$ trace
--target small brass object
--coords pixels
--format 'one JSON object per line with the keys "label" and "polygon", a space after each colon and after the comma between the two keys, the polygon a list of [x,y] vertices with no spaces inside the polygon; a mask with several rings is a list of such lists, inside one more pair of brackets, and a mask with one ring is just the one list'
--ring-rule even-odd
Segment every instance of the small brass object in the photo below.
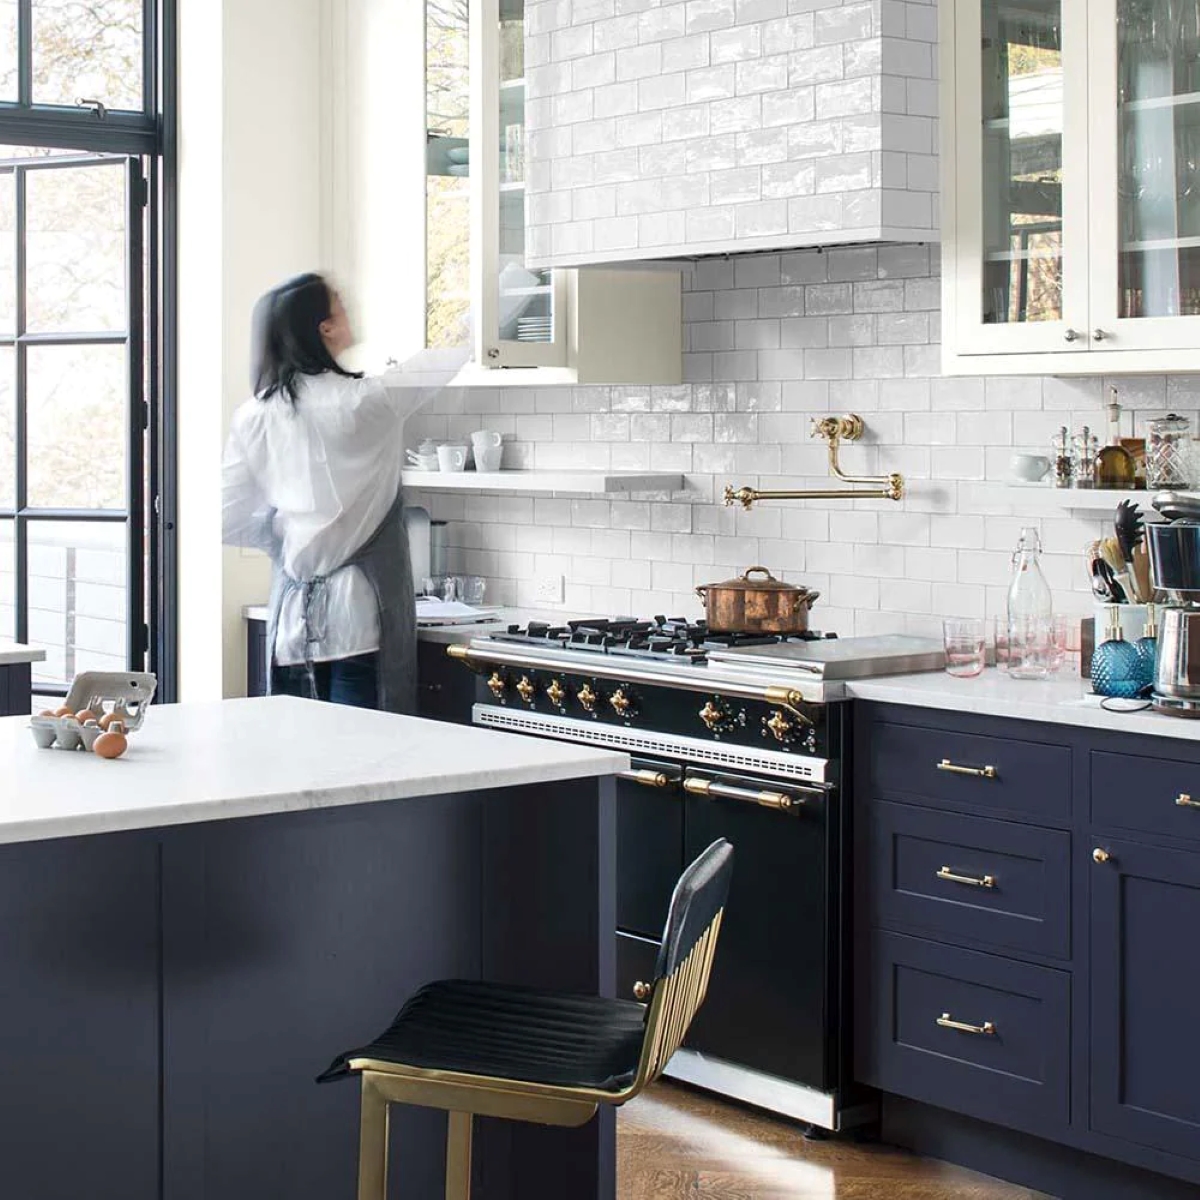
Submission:
{"label": "small brass object", "polygon": [[546,690],[547,697],[555,707],[561,707],[566,695],[566,691],[559,681],[555,679],[551,683]]}
{"label": "small brass object", "polygon": [[785,793],[765,790],[761,791],[721,783],[704,778],[690,777],[684,780],[684,789],[692,794],[713,798],[718,798],[742,801],[781,811],[789,811],[804,801]]}
{"label": "small brass object", "polygon": [[643,769],[634,769],[618,773],[618,778],[644,786],[659,789],[667,788],[672,780],[666,773]]}
{"label": "small brass object", "polygon": [[522,676],[517,685],[517,690],[523,700],[527,703],[531,703],[536,695],[536,687],[527,676]]}
{"label": "small brass object", "polygon": [[996,886],[996,878],[990,874],[979,877],[962,875],[954,872],[947,866],[942,866],[936,873],[936,878],[964,885],[991,889]]}
{"label": "small brass object", "polygon": [[499,671],[494,671],[487,682],[487,686],[496,699],[501,699],[507,691],[507,682]]}
{"label": "small brass object", "polygon": [[584,684],[577,693],[577,698],[586,712],[594,712],[599,698],[596,692],[588,684]]}
{"label": "small brass object", "polygon": [[633,987],[633,994],[635,999],[640,1002],[644,1002],[648,1000],[653,991],[652,985],[642,981],[636,981]]}
{"label": "small brass object", "polygon": [[699,717],[710,731],[715,731],[726,721],[726,713],[710,699],[699,712]]}
{"label": "small brass object", "polygon": [[789,739],[794,727],[792,722],[787,719],[781,711],[776,710],[771,713],[770,719],[764,718],[763,724],[770,732],[777,742],[784,743]]}
{"label": "small brass object", "polygon": [[470,658],[470,648],[467,644],[455,643],[447,647],[447,655],[455,660],[464,661]]}
{"label": "small brass object", "polygon": [[1112,857],[1110,853],[1101,847],[1098,847],[1093,850],[1092,855],[1093,861],[1099,864],[1104,864],[1110,862]]}
{"label": "small brass object", "polygon": [[981,1025],[975,1025],[954,1020],[949,1013],[943,1013],[935,1022],[940,1027],[974,1035],[993,1036],[997,1033],[995,1024],[987,1020]]}
{"label": "small brass object", "polygon": [[763,700],[770,705],[778,705],[796,717],[800,723],[806,726],[812,726],[813,722],[798,707],[803,701],[803,696],[800,691],[783,687],[768,687],[763,694]]}
{"label": "small brass object", "polygon": [[1176,799],[1175,803],[1177,806],[1186,807],[1200,808],[1200,801],[1193,799],[1191,795],[1182,792]]}
{"label": "small brass object", "polygon": [[997,769],[991,765],[977,767],[956,765],[946,758],[937,763],[937,770],[955,774],[988,779],[997,779]]}
{"label": "small brass object", "polygon": [[618,715],[623,717],[628,713],[632,706],[632,702],[623,689],[619,688],[610,698],[609,702],[612,708]]}

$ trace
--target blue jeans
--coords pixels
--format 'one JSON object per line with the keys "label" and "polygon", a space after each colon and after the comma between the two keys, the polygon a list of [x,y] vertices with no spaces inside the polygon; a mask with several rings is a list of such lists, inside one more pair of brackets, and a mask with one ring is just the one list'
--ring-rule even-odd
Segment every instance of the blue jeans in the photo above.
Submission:
{"label": "blue jeans", "polygon": [[[314,664],[317,699],[337,704],[372,709],[378,707],[378,653]],[[307,669],[304,665],[276,667],[276,693],[312,698]]]}

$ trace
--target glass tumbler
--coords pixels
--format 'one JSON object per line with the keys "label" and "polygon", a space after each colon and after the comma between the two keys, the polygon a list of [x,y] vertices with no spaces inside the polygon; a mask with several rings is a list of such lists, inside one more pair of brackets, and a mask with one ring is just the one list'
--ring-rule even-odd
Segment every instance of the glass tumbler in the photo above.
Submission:
{"label": "glass tumbler", "polygon": [[946,660],[945,671],[952,676],[966,678],[978,676],[984,668],[986,639],[983,619],[947,619],[943,623],[944,646]]}

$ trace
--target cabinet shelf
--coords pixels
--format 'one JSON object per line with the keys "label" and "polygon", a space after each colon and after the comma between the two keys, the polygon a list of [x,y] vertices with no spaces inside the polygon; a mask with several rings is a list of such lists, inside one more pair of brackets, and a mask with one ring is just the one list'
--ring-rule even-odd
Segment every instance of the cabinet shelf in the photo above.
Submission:
{"label": "cabinet shelf", "polygon": [[[1057,488],[1045,483],[1008,483],[1005,489],[1009,503],[1026,505],[1033,502],[1068,511],[1112,515],[1121,501],[1128,500],[1138,505],[1147,520],[1160,519],[1150,503],[1156,490],[1089,489]],[[1184,495],[1198,495],[1190,492]]]}
{"label": "cabinet shelf", "polygon": [[429,491],[482,491],[520,492],[528,494],[550,494],[597,495],[634,492],[671,492],[683,490],[684,484],[683,475],[675,473],[646,472],[502,470],[498,472],[433,472],[407,469],[401,474],[404,487]]}
{"label": "cabinet shelf", "polygon": [[1200,236],[1186,236],[1188,237],[1153,239],[1141,241],[1133,241],[1122,243],[1121,247],[1122,253],[1143,253],[1150,252],[1200,248]]}
{"label": "cabinet shelf", "polygon": [[1192,92],[1183,94],[1149,98],[1125,102],[1121,107],[1126,111],[1132,112],[1141,111],[1149,111],[1157,109],[1172,109],[1200,105],[1200,92]]}

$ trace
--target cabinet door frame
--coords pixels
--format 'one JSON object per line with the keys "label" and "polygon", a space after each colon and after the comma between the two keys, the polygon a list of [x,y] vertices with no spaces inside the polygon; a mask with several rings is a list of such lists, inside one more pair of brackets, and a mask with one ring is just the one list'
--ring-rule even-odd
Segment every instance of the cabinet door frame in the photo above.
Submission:
{"label": "cabinet door frame", "polygon": [[[1130,841],[1092,838],[1086,849],[1090,859],[1092,845],[1100,845],[1111,857],[1103,863],[1089,865],[1091,873],[1090,931],[1090,1065],[1089,1126],[1091,1131],[1194,1161],[1200,1160],[1200,1121],[1192,1125],[1171,1114],[1150,1111],[1122,1100],[1126,1051],[1123,1041],[1126,966],[1121,955],[1125,879],[1134,876],[1200,890],[1200,855],[1184,850],[1168,849]],[[1194,1036],[1194,1025],[1182,1032]],[[1181,944],[1180,953],[1188,953]]]}
{"label": "cabinet door frame", "polygon": [[501,172],[499,91],[500,85],[500,0],[471,0],[469,18],[470,68],[470,168],[472,312],[474,319],[475,360],[479,366],[489,368],[567,367],[568,363],[567,322],[568,291],[565,273],[557,270],[552,276],[553,334],[551,342],[522,342],[500,339],[499,301]]}
{"label": "cabinet door frame", "polygon": [[[1063,320],[1017,324],[984,324],[981,311],[983,230],[982,14],[979,0],[957,0],[942,5],[944,203],[943,207],[944,301],[950,314],[945,334],[948,355],[1077,354],[1088,350],[1088,321],[1087,199],[1088,195],[1087,101],[1088,16],[1086,6],[1063,1],[1061,26],[1064,90],[1063,153]],[[1069,330],[1080,336],[1068,342]]]}
{"label": "cabinet door frame", "polygon": [[[1125,350],[1194,350],[1200,343],[1200,316],[1121,318],[1118,314],[1120,229],[1118,194],[1115,186],[1099,189],[1091,196],[1089,257],[1091,264],[1090,328],[1091,349],[1108,354]],[[1095,179],[1117,181],[1119,158],[1118,133],[1117,0],[1089,0],[1090,51],[1089,56],[1089,157]]]}

